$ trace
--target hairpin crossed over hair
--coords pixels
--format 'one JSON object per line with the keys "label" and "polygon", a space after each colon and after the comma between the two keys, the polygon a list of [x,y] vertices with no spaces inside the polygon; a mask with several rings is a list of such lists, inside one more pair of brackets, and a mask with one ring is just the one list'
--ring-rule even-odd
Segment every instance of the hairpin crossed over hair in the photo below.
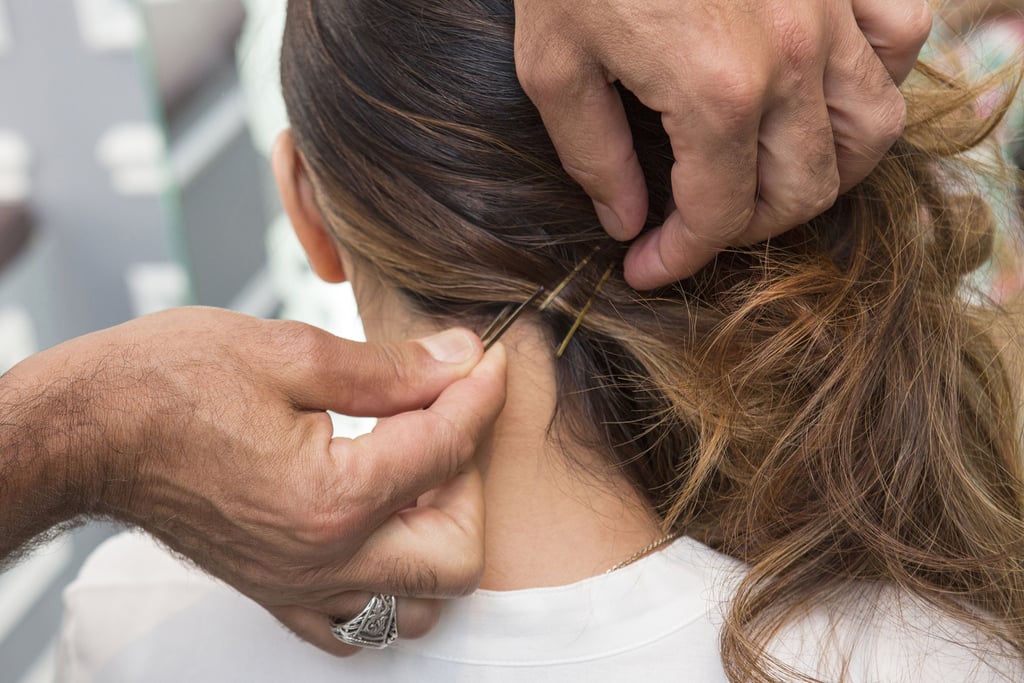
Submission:
{"label": "hairpin crossed over hair", "polygon": [[[505,307],[483,333],[481,337],[485,351],[491,347],[533,303],[537,301],[545,292],[545,286],[539,286],[528,299],[520,304],[510,304]],[[583,319],[612,273],[614,266],[613,262],[603,273],[590,297],[581,309],[569,331],[556,350],[556,358],[561,358],[571,339],[581,326]],[[537,311],[545,311],[565,288],[583,269],[603,247],[598,247],[576,265],[570,273],[550,291],[538,307]]]}
{"label": "hairpin crossed over hair", "polygon": [[506,305],[481,336],[484,350],[488,350],[503,335],[528,307],[542,295],[545,290],[544,286],[539,286],[527,300],[517,306],[513,304]]}

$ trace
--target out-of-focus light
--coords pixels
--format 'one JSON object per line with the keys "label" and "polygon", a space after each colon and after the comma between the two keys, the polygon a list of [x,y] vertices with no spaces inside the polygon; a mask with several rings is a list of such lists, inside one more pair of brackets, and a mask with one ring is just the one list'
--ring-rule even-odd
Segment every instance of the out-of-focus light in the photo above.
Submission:
{"label": "out-of-focus light", "polygon": [[[4,340],[0,348],[0,373],[4,372],[24,359],[38,351],[34,324],[27,311],[19,307],[5,307],[0,310],[0,339]],[[0,641],[4,629],[0,628]]]}
{"label": "out-of-focus light", "polygon": [[11,47],[13,41],[11,32],[6,0],[0,0],[0,55],[6,53]]}
{"label": "out-of-focus light", "polygon": [[112,183],[116,192],[128,195],[147,195],[160,194],[167,186],[170,176],[166,157],[166,144],[163,134],[158,126],[152,123],[122,123],[109,128],[97,142],[96,153],[98,162],[110,171]]}
{"label": "out-of-focus light", "polygon": [[29,173],[32,157],[30,148],[24,139],[14,131],[0,129],[0,202],[7,203],[15,203],[23,201],[29,197],[31,181]]}
{"label": "out-of-focus light", "polygon": [[131,0],[74,0],[82,39],[87,47],[100,51],[134,50],[141,42],[145,34],[143,19],[139,7]]}

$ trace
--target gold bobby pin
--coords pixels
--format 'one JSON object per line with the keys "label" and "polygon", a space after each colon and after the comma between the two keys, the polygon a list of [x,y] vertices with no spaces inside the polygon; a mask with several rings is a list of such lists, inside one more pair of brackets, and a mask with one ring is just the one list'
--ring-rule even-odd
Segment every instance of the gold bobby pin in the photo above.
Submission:
{"label": "gold bobby pin", "polygon": [[614,268],[614,262],[604,272],[592,294],[580,311],[569,331],[562,341],[557,350],[556,354],[556,358],[561,358],[572,338],[581,325],[584,317],[591,307],[594,301],[611,275]]}
{"label": "gold bobby pin", "polygon": [[564,289],[579,273],[603,247],[597,247],[588,255],[574,267],[574,269],[555,287],[538,308],[539,312],[545,310]]}
{"label": "gold bobby pin", "polygon": [[481,336],[484,350],[487,351],[511,326],[532,303],[536,301],[545,290],[544,286],[539,286],[531,296],[517,307],[513,304],[506,305]]}
{"label": "gold bobby pin", "polygon": [[[517,306],[513,304],[506,305],[481,336],[484,350],[488,350],[539,297],[545,290],[545,286],[539,286],[529,298]],[[544,311],[593,258],[597,254],[605,247],[596,247],[593,251],[578,263],[573,269],[548,295],[536,310]],[[589,309],[613,270],[613,266],[609,266],[600,280],[594,292],[581,311],[565,339],[564,338],[557,352],[557,357],[561,357],[569,341],[581,325],[583,317]]]}

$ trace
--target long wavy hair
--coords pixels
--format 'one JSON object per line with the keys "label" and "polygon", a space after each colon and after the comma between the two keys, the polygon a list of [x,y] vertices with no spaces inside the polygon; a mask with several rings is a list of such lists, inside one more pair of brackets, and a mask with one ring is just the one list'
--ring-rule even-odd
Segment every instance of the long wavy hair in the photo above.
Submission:
{"label": "long wavy hair", "polygon": [[[915,595],[1024,655],[1024,477],[1010,315],[971,291],[972,276],[993,250],[993,215],[977,191],[979,163],[964,156],[987,141],[1001,113],[981,119],[972,108],[981,90],[921,64],[904,89],[910,113],[906,132],[873,173],[822,216],[764,244],[730,250],[686,282],[645,294],[633,291],[615,268],[557,365],[559,433],[603,452],[659,514],[664,527],[688,534],[750,566],[728,610],[721,637],[722,658],[731,681],[778,681],[786,668],[766,654],[771,638],[810,607],[854,582],[882,582]],[[317,200],[339,241],[401,291],[418,312],[446,321],[480,326],[508,303],[525,300],[539,285],[553,286],[599,246],[604,247],[549,309],[532,317],[556,342],[568,332],[608,265],[620,263],[624,248],[606,237],[584,192],[565,174],[537,113],[516,79],[513,52],[514,13],[511,0],[290,0],[281,76],[296,142],[315,179]],[[651,196],[649,226],[661,223],[671,195],[672,152],[657,115],[623,92]]]}

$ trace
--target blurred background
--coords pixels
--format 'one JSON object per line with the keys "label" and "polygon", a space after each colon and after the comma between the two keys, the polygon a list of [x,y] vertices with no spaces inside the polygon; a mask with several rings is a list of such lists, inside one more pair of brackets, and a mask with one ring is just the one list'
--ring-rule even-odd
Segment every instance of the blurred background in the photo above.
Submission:
{"label": "blurred background", "polygon": [[[0,0],[0,374],[31,353],[72,337],[172,306],[198,304],[227,307],[256,316],[300,319],[349,337],[362,338],[347,285],[326,286],[313,276],[280,211],[267,160],[274,135],[286,125],[279,91],[277,61],[285,0]],[[58,538],[0,576],[0,683],[39,683],[52,680],[52,656],[61,610],[61,591],[94,546],[116,530],[110,525],[92,522]],[[968,67],[982,72],[1021,58],[1024,38],[1023,0],[949,0],[935,31],[956,42]],[[986,275],[995,293],[1019,288],[1023,270],[1017,257],[995,261]],[[1017,107],[1001,134],[1006,156],[1024,164],[1024,106]]]}
{"label": "blurred background", "polygon": [[[226,307],[257,316],[301,319],[356,339],[362,335],[347,285],[327,286],[313,277],[278,205],[267,159],[272,142],[286,122],[278,85],[277,56],[283,21],[284,0],[0,0],[0,373],[31,353],[72,337],[172,306],[198,304]],[[61,591],[93,546],[116,530],[110,525],[93,523],[63,536],[0,576],[0,683],[50,681],[53,639],[61,613]]]}

